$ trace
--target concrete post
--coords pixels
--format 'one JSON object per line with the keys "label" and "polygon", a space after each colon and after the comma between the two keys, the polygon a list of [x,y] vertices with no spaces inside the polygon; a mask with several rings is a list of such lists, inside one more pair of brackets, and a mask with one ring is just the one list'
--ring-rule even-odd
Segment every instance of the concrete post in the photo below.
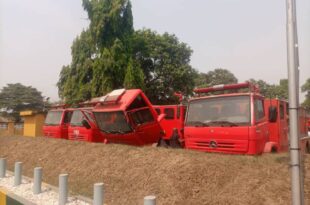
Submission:
{"label": "concrete post", "polygon": [[4,178],[6,175],[6,159],[4,158],[0,158],[0,178]]}
{"label": "concrete post", "polygon": [[22,162],[17,162],[15,163],[14,174],[14,186],[17,186],[21,184],[22,180]]}
{"label": "concrete post", "polygon": [[42,177],[42,169],[41,167],[38,167],[34,168],[34,177],[33,190],[33,194],[39,194],[41,193]]}
{"label": "concrete post", "polygon": [[154,196],[148,196],[144,197],[144,205],[156,205],[156,197]]}
{"label": "concrete post", "polygon": [[104,201],[104,184],[102,183],[98,183],[94,184],[93,202],[93,205],[103,205]]}
{"label": "concrete post", "polygon": [[68,174],[60,174],[59,177],[59,205],[65,205],[68,200]]}

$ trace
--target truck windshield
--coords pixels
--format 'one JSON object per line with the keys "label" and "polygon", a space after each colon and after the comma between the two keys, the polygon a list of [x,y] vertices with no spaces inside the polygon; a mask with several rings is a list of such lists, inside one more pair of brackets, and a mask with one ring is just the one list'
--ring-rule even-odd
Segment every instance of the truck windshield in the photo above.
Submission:
{"label": "truck windshield", "polygon": [[226,97],[220,97],[200,99],[194,100],[189,103],[188,113],[186,121],[186,126],[233,126],[250,125],[250,96],[228,96]]}
{"label": "truck windshield", "polygon": [[124,112],[120,111],[115,111],[117,112],[94,112],[94,114],[97,124],[98,125],[100,130],[106,133],[111,133],[116,134],[114,133],[122,134],[132,132],[132,128],[131,127],[128,123],[125,117]]}
{"label": "truck windshield", "polygon": [[79,127],[83,126],[82,124],[82,120],[85,118],[83,114],[80,110],[75,110],[72,115],[70,123],[71,126],[81,126]]}
{"label": "truck windshield", "polygon": [[45,125],[59,125],[61,123],[61,119],[62,117],[63,111],[49,111],[45,120]]}

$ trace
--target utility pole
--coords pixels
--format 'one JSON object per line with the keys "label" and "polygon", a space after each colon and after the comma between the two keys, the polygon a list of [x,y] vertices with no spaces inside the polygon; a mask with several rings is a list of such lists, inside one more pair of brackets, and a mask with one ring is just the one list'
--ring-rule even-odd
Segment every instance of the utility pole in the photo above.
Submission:
{"label": "utility pole", "polygon": [[303,205],[303,181],[301,165],[301,158],[299,142],[299,121],[298,117],[299,99],[299,65],[297,32],[296,13],[296,0],[286,0],[287,8],[287,54],[288,74],[289,104],[289,108],[290,144],[290,151],[291,183],[291,187],[292,205]]}

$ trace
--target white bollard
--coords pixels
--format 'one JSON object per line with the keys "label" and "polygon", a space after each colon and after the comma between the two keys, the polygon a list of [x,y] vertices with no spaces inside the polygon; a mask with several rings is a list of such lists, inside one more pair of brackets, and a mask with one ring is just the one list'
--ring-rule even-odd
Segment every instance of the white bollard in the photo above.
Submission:
{"label": "white bollard", "polygon": [[144,197],[144,205],[156,205],[156,197],[151,195],[152,196],[148,196]]}
{"label": "white bollard", "polygon": [[94,186],[93,201],[93,205],[102,205],[104,202],[104,184],[102,183],[95,183]]}
{"label": "white bollard", "polygon": [[14,174],[14,186],[17,186],[21,184],[22,182],[22,162],[17,162],[15,163]]}
{"label": "white bollard", "polygon": [[59,177],[59,205],[65,205],[67,203],[68,199],[68,174],[60,174]]}
{"label": "white bollard", "polygon": [[41,167],[38,167],[34,168],[34,177],[33,190],[33,194],[39,194],[41,193],[42,177],[42,169]]}
{"label": "white bollard", "polygon": [[6,158],[0,158],[0,178],[4,178],[6,175]]}

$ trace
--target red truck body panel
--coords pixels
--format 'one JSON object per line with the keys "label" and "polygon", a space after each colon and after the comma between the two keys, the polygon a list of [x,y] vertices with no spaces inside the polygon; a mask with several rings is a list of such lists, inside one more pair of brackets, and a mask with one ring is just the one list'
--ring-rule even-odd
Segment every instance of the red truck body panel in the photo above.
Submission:
{"label": "red truck body panel", "polygon": [[155,143],[161,138],[162,129],[157,119],[158,115],[145,95],[140,89],[135,89],[127,90],[121,89],[113,91],[99,101],[102,101],[96,105],[93,110],[97,125],[104,135],[107,142],[134,145],[143,145]]}
{"label": "red truck body panel", "polygon": [[49,111],[45,120],[45,123],[43,127],[43,132],[45,137],[56,138],[68,139],[68,133],[69,121],[70,123],[72,113],[74,109],[68,108],[69,109],[64,109],[60,108],[62,109],[53,109]]}
{"label": "red truck body panel", "polygon": [[181,140],[185,139],[184,138],[183,133],[185,114],[186,116],[186,106],[184,105],[153,105],[153,106],[159,116],[161,114],[165,114],[165,115],[164,119],[160,122],[160,124],[162,128],[165,132],[163,139],[168,140],[170,139],[173,133],[173,129],[176,128],[180,137]]}

